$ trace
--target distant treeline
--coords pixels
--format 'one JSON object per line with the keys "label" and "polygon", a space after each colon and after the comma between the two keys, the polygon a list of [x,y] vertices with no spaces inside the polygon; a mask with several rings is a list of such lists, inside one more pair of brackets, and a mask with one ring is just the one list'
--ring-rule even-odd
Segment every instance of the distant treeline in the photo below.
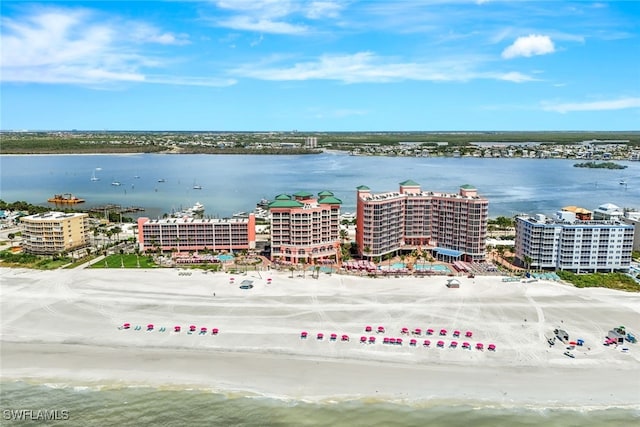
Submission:
{"label": "distant treeline", "polygon": [[580,144],[586,141],[593,145],[612,144],[621,144],[640,148],[640,132],[305,132],[124,132],[54,131],[48,132],[0,132],[2,154],[125,153],[155,153],[160,152],[177,153],[246,154],[310,154],[320,152],[315,148],[307,148],[303,145],[307,137],[317,137],[318,148],[330,148],[340,150],[349,150],[365,144],[391,146],[406,143],[434,146],[445,143],[453,149],[475,143],[528,143],[562,145]]}

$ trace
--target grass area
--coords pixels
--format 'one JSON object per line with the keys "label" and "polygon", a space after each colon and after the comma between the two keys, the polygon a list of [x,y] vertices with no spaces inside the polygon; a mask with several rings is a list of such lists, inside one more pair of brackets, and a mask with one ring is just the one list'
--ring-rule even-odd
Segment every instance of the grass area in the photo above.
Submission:
{"label": "grass area", "polygon": [[154,268],[158,267],[151,256],[138,256],[135,254],[115,254],[108,256],[103,260],[97,262],[91,265],[91,268]]}
{"label": "grass area", "polygon": [[579,288],[597,287],[620,290],[631,292],[640,292],[640,285],[630,277],[622,273],[609,273],[577,274],[565,271],[557,271],[558,276],[562,279],[570,283]]}
{"label": "grass area", "polygon": [[51,270],[59,268],[71,262],[71,258],[67,257],[48,257],[22,253],[13,253],[10,251],[2,251],[0,254],[0,266],[12,268],[27,268],[43,270]]}

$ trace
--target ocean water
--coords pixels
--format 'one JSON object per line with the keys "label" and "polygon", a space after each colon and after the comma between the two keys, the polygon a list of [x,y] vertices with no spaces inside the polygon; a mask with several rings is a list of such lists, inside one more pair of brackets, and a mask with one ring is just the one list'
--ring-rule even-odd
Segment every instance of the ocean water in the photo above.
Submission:
{"label": "ocean water", "polygon": [[[546,159],[417,158],[349,156],[345,154],[324,153],[316,155],[176,155],[154,154],[118,155],[72,155],[0,156],[0,198],[8,202],[21,200],[34,204],[47,205],[47,199],[54,194],[71,193],[86,200],[79,210],[112,203],[124,206],[139,206],[145,208],[144,216],[156,217],[191,206],[197,202],[204,204],[208,217],[228,217],[237,212],[253,210],[257,202],[264,198],[271,199],[282,193],[290,194],[302,190],[315,193],[328,189],[343,201],[342,212],[355,212],[357,186],[366,185],[374,192],[398,191],[400,181],[411,179],[421,184],[423,190],[442,192],[458,192],[460,186],[466,184],[474,185],[481,195],[489,199],[489,216],[512,216],[519,213],[537,213],[550,214],[567,205],[576,205],[592,210],[604,203],[612,203],[622,207],[640,208],[640,162],[616,162],[629,167],[623,170],[592,169],[572,167],[577,161]],[[100,181],[90,181],[94,172]],[[202,190],[193,189],[194,184],[200,185]],[[114,181],[120,182],[121,186],[111,186]]]}
{"label": "ocean water", "polygon": [[[564,409],[503,407],[489,405],[432,401],[415,403],[372,400],[356,400],[309,402],[214,392],[210,390],[142,387],[131,387],[116,385],[98,387],[4,381],[0,385],[2,418],[1,425],[8,425],[121,426],[249,426],[343,426],[347,427],[362,426],[378,427],[400,426],[467,427],[471,425],[479,427],[519,426],[580,427],[626,427],[640,423],[640,411],[636,409],[588,409],[584,408]],[[42,421],[37,419],[45,414],[58,420]]]}

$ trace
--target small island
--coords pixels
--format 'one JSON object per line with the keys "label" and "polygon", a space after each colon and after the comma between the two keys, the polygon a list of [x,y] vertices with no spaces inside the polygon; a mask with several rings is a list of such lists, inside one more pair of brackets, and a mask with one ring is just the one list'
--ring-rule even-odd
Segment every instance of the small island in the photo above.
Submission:
{"label": "small island", "polygon": [[577,163],[573,165],[574,167],[589,168],[593,168],[616,169],[624,169],[628,167],[625,165],[621,165],[611,162],[603,162],[599,163],[595,162],[586,162],[582,163]]}

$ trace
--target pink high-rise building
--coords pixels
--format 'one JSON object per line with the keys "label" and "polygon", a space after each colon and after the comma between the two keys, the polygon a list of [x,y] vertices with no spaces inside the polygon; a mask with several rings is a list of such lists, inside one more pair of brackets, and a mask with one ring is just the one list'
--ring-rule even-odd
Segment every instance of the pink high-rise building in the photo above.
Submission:
{"label": "pink high-rise building", "polygon": [[322,191],[315,197],[309,192],[299,192],[292,195],[280,194],[268,205],[271,217],[271,260],[280,261],[311,264],[327,260],[339,261],[340,251],[339,229],[340,225],[340,208],[342,201],[338,199],[329,191]]}
{"label": "pink high-rise building", "polygon": [[356,240],[359,254],[367,258],[378,257],[416,249],[430,250],[435,257],[447,261],[459,260],[473,262],[485,261],[488,214],[488,200],[479,196],[476,189],[468,185],[460,187],[459,193],[441,193],[429,191],[422,191],[419,184],[410,180],[400,183],[399,191],[375,194],[366,186],[357,187]]}

